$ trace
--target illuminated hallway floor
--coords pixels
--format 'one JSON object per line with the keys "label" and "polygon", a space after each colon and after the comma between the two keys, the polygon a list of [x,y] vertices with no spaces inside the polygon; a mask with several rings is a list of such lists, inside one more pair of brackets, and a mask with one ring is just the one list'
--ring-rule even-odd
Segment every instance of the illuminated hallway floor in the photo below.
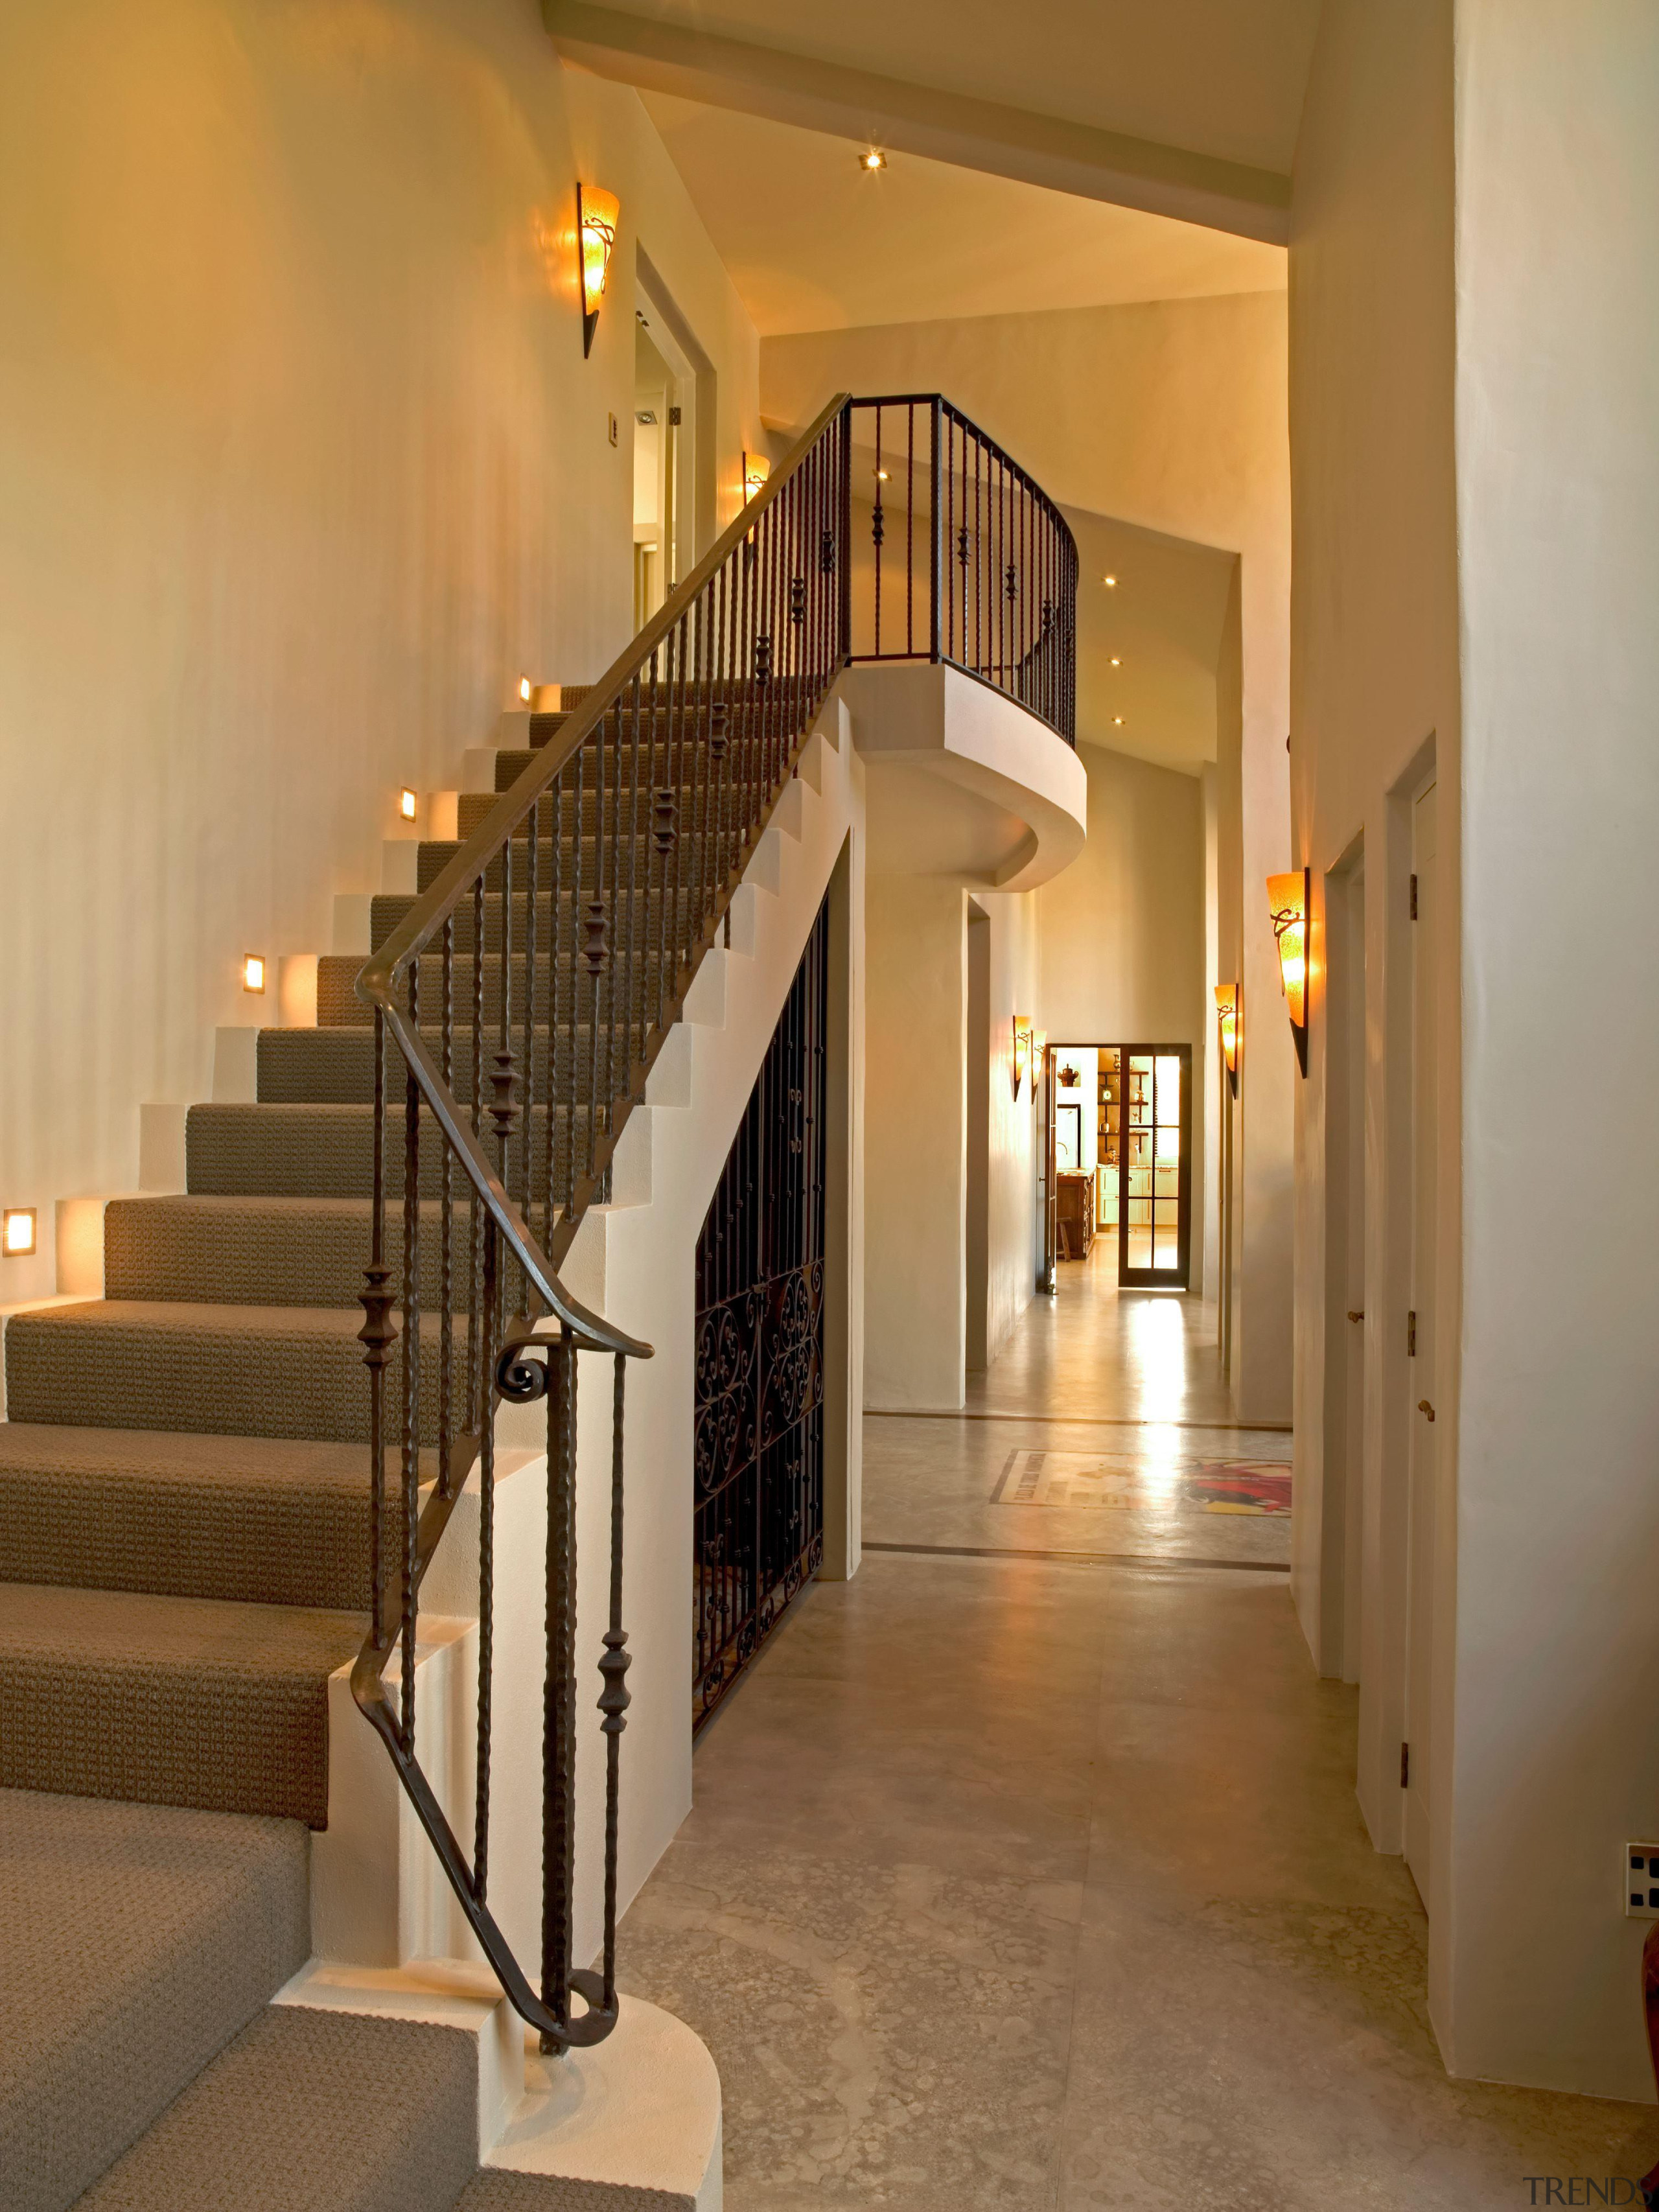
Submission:
{"label": "illuminated hallway floor", "polygon": [[1224,1418],[1201,1309],[1152,1326],[1078,1267],[1054,1305],[1032,1309],[970,1410],[1015,1413],[1006,1422],[866,1422],[866,1536],[951,1548],[868,1553],[854,1581],[814,1587],[699,1745],[694,1812],[623,1923],[623,1982],[688,2019],[713,2050],[724,2082],[728,2212],[793,2212],[799,2207],[997,2212],[1323,2212],[1338,2204],[1445,2212],[1526,2204],[1526,2175],[1636,2175],[1659,2152],[1659,2112],[1445,2079],[1425,2021],[1423,1915],[1401,1863],[1372,1852],[1352,1800],[1354,1693],[1313,1677],[1281,1571],[1155,1556],[1133,1565],[1068,1563],[1036,1554],[1079,1546],[1067,1521],[1126,1525],[1123,1511],[1070,1506],[1027,1514],[1066,1541],[969,1547],[969,1516],[987,1511],[991,1462],[1050,1433],[1053,1392],[1082,1383],[1098,1423]]}

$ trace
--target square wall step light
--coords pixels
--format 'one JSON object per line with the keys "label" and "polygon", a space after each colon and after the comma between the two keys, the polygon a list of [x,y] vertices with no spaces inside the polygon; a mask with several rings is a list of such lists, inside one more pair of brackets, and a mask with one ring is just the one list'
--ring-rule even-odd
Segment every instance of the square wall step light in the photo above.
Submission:
{"label": "square wall step light", "polygon": [[33,1255],[37,1249],[37,1212],[33,1206],[4,1207],[0,1229],[0,1249],[6,1258]]}

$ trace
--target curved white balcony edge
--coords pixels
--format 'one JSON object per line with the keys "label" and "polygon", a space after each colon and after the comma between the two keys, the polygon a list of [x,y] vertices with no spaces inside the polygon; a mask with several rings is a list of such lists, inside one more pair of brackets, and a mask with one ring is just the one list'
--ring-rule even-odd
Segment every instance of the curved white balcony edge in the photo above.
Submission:
{"label": "curved white balcony edge", "polygon": [[[848,708],[856,748],[870,766],[902,768],[939,779],[959,795],[950,814],[961,828],[944,865],[971,884],[1007,892],[1029,890],[1054,877],[1077,857],[1086,836],[1087,775],[1077,753],[1044,722],[998,690],[945,663],[857,664],[842,672],[832,696]],[[941,860],[936,851],[926,864],[928,872],[939,872]]]}

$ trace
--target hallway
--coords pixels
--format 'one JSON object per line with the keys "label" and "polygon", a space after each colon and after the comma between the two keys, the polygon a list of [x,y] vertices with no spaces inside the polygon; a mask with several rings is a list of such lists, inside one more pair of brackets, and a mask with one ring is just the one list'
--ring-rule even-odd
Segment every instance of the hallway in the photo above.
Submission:
{"label": "hallway", "polygon": [[[1371,1851],[1352,1792],[1355,1692],[1315,1678],[1290,1607],[1273,1462],[1287,1458],[1289,1437],[1184,1425],[1227,1419],[1201,1306],[1115,1290],[1097,1267],[1063,1267],[1058,1297],[1035,1303],[961,1419],[866,1419],[864,1565],[852,1583],[815,1585],[697,1750],[695,1810],[623,1923],[622,1980],[686,2019],[710,2045],[725,2084],[726,2203],[734,2212],[821,2206],[1084,2212],[1316,2212],[1340,2203],[1449,2212],[1532,2202],[1525,2176],[1636,2175],[1652,2161],[1656,2130],[1647,2109],[1446,2080],[1424,2014],[1424,1917],[1403,1864]],[[1057,1504],[992,1499],[1012,1455],[1069,1454],[1077,1492]],[[1246,1510],[1213,1469],[1249,1460],[1264,1472]]]}

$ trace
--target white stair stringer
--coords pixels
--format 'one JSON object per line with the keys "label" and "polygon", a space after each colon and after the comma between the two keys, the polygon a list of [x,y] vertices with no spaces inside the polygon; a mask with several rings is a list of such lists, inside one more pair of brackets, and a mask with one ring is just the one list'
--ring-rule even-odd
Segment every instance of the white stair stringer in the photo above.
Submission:
{"label": "white stair stringer", "polygon": [[[622,1748],[618,1910],[633,1899],[690,1808],[692,1434],[696,1245],[703,1218],[842,849],[849,851],[849,927],[861,938],[864,776],[844,708],[830,701],[732,902],[730,939],[707,954],[616,1152],[611,1203],[589,1210],[562,1272],[573,1294],[654,1347],[626,1373],[624,1622],[629,1632],[631,1705]],[[522,2075],[520,2027],[500,1996],[381,1746],[355,1711],[347,1668],[331,1680],[330,1828],[313,1838],[313,1919],[319,1956],[282,2000],[447,2020],[478,2037],[482,2161],[548,2178],[553,2206],[561,2175],[587,2193],[614,2188],[620,2203],[657,2188],[692,2212],[717,2212],[720,2198],[720,2088],[712,2063],[691,2032],[652,2007],[630,2002],[606,2043]],[[532,1969],[538,1956],[547,1462],[544,1407],[502,1407],[496,1425],[490,1908],[517,1955]],[[608,1602],[611,1362],[584,1355],[578,1389],[578,1886],[574,1955],[592,1958],[600,1942],[605,1757],[594,1707]],[[416,1716],[439,1719],[422,1761],[465,1848],[471,1843],[479,1519],[476,1471],[423,1582]],[[836,1054],[861,1067],[861,1000],[854,994]]]}

